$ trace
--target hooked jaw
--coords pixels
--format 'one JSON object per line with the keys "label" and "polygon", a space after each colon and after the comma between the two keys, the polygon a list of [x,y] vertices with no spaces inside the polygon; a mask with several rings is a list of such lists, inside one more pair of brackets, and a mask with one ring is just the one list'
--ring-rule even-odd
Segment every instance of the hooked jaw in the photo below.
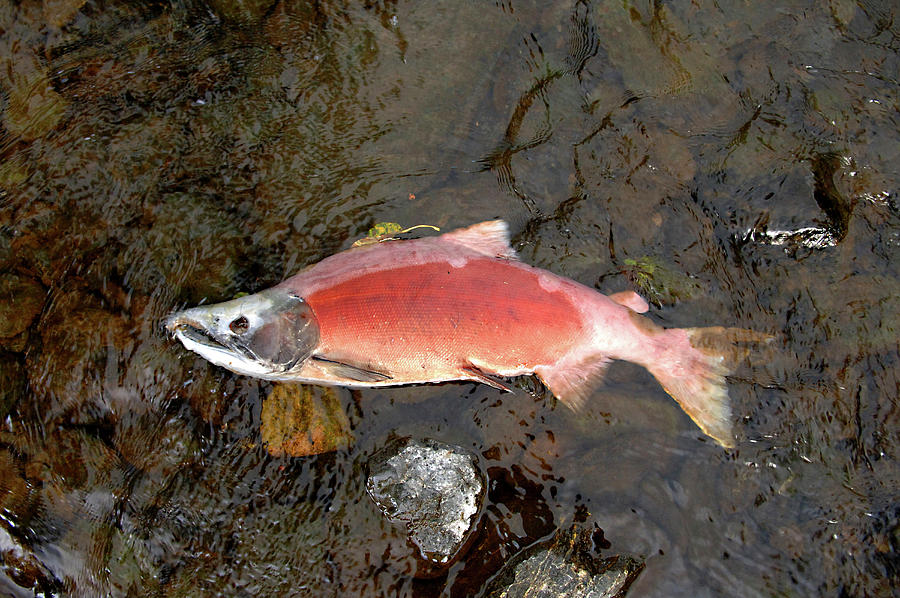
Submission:
{"label": "hooked jaw", "polygon": [[213,363],[237,373],[268,379],[279,379],[287,372],[297,367],[312,354],[318,343],[319,331],[315,316],[309,306],[302,298],[281,289],[269,289],[256,294],[217,304],[194,308],[173,314],[166,320],[166,327],[185,347]]}
{"label": "hooked jaw", "polygon": [[264,363],[260,362],[251,355],[245,355],[225,339],[218,339],[200,322],[183,312],[169,317],[165,327],[189,350],[198,354],[215,365],[243,374],[265,378],[271,373]]}

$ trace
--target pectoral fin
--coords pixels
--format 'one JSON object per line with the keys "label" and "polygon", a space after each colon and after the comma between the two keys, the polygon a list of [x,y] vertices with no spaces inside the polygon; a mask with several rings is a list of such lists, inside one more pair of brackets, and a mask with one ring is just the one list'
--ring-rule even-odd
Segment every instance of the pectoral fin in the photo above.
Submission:
{"label": "pectoral fin", "polygon": [[496,378],[485,373],[474,365],[468,365],[461,368],[462,371],[466,377],[500,390],[508,392],[513,392],[511,388]]}
{"label": "pectoral fin", "polygon": [[314,355],[310,358],[317,363],[318,367],[336,377],[361,382],[366,382],[370,383],[387,381],[392,379],[392,376],[384,373],[338,361]]}

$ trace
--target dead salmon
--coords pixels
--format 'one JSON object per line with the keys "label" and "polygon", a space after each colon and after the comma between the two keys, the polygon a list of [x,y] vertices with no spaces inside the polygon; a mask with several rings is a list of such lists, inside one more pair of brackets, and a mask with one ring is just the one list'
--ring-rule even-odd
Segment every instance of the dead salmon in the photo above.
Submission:
{"label": "dead salmon", "polygon": [[770,336],[732,327],[665,329],[640,314],[649,310],[646,301],[632,291],[607,296],[576,282],[521,262],[509,243],[508,228],[504,221],[489,221],[434,237],[377,243],[355,247],[322,260],[272,288],[223,303],[193,308],[172,315],[166,325],[185,346],[218,366],[243,374],[265,379],[358,387],[370,387],[453,381],[474,381],[509,390],[504,378],[535,374],[560,401],[577,410],[588,398],[612,360],[625,360],[645,366],[704,432],[726,448],[735,445],[725,378],[748,342],[765,342]]}

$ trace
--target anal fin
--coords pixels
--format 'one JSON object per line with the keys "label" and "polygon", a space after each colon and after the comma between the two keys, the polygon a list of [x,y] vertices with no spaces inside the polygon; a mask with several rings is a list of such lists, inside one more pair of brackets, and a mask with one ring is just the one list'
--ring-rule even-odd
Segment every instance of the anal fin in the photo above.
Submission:
{"label": "anal fin", "polygon": [[343,362],[314,355],[310,358],[315,361],[321,369],[327,371],[336,377],[361,382],[383,382],[393,379],[390,375],[380,372],[360,367]]}
{"label": "anal fin", "polygon": [[470,364],[462,367],[461,369],[464,374],[469,378],[497,389],[508,392],[514,392],[511,388],[496,378],[485,373],[475,366]]}
{"label": "anal fin", "polygon": [[539,366],[535,368],[535,372],[552,393],[562,402],[576,412],[580,410],[591,393],[599,384],[611,360],[603,355],[592,359],[571,363],[564,362],[549,366]]}

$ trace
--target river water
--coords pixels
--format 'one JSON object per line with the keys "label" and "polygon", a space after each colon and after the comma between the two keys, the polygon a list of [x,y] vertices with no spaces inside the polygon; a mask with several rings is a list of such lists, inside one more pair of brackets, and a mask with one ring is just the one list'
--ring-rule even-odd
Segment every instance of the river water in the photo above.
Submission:
{"label": "river water", "polygon": [[[476,594],[507,559],[579,517],[604,530],[604,554],[628,554],[647,562],[630,596],[885,596],[897,592],[900,563],[898,360],[900,221],[900,11],[892,1],[853,1],[398,2],[231,0],[185,1],[24,0],[0,6],[0,134],[0,513],[1,592],[13,596],[464,596]],[[580,414],[558,405],[536,380],[520,380],[513,395],[468,383],[336,393],[352,435],[337,451],[310,457],[272,456],[261,438],[263,404],[272,386],[213,367],[168,338],[161,320],[174,309],[260,290],[351,244],[376,223],[429,224],[446,230],[493,218],[506,219],[523,260],[607,292],[635,289],[651,302],[650,318],[666,327],[732,325],[775,334],[773,346],[751,357],[730,380],[740,442],[728,451],[707,440],[645,370],[617,362]],[[476,453],[490,482],[473,549],[439,577],[418,580],[402,531],[381,516],[364,491],[367,459],[398,436],[432,438]]]}

